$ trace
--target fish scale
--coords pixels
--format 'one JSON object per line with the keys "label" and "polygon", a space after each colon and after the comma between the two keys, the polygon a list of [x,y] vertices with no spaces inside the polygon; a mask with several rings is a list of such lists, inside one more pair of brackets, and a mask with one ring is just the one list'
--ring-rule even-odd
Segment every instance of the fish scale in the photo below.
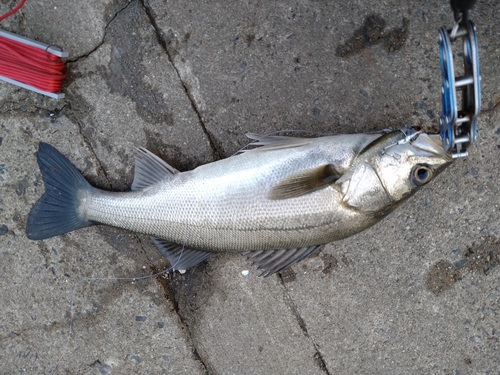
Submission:
{"label": "fish scale", "polygon": [[323,141],[326,147],[319,148],[314,142],[299,149],[272,151],[272,160],[265,152],[247,153],[206,165],[191,171],[167,177],[163,182],[138,192],[123,193],[119,196],[109,192],[91,192],[83,205],[85,209],[85,217],[89,220],[152,235],[196,248],[213,251],[240,251],[302,246],[328,242],[344,237],[350,232],[340,224],[342,219],[350,215],[343,209],[332,209],[331,201],[337,203],[342,199],[340,194],[334,187],[286,200],[269,200],[267,196],[272,187],[288,175],[299,169],[309,169],[332,161],[338,152],[336,137],[331,137],[331,147]]}

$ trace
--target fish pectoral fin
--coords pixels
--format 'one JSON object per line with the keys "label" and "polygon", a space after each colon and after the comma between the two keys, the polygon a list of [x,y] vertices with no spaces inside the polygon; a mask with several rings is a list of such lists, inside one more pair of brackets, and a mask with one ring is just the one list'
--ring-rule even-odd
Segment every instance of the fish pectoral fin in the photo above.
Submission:
{"label": "fish pectoral fin", "polygon": [[305,170],[289,175],[272,188],[268,196],[269,199],[276,200],[292,198],[311,193],[324,188],[333,184],[341,177],[341,173],[336,170],[335,166],[331,164],[327,164],[318,167]]}
{"label": "fish pectoral fin", "polygon": [[168,259],[173,270],[186,270],[194,266],[213,255],[213,253],[191,249],[181,244],[173,243],[163,239],[151,236],[149,237],[156,246],[161,254]]}
{"label": "fish pectoral fin", "polygon": [[179,173],[179,171],[171,166],[153,153],[142,147],[137,147],[135,150],[135,171],[134,178],[131,189],[134,190],[139,190],[159,182],[164,179]]}
{"label": "fish pectoral fin", "polygon": [[323,245],[314,245],[316,246],[303,247],[301,248],[287,249],[243,252],[242,255],[248,255],[247,259],[252,260],[252,265],[256,265],[258,269],[264,270],[259,276],[266,277],[283,270],[294,264],[299,262],[309,256],[310,254]]}

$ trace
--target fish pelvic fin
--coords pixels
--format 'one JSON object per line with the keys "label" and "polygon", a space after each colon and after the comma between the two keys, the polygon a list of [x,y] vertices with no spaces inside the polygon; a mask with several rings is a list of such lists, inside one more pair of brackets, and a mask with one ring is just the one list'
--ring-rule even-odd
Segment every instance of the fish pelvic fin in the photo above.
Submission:
{"label": "fish pelvic fin", "polygon": [[276,200],[292,198],[302,196],[324,188],[335,183],[342,175],[335,167],[333,164],[328,164],[294,173],[286,177],[272,188],[268,196],[269,199]]}
{"label": "fish pelvic fin", "polygon": [[173,270],[178,270],[179,271],[186,270],[194,266],[213,255],[213,253],[199,250],[195,250],[176,243],[172,243],[163,239],[151,236],[150,238],[156,246],[161,254],[169,261]]}
{"label": "fish pelvic fin", "polygon": [[40,240],[60,235],[81,228],[94,224],[86,219],[79,213],[79,196],[82,192],[94,189],[85,179],[79,171],[57,150],[49,144],[41,142],[37,154],[37,160],[45,186],[45,192],[32,208],[27,221],[26,233],[28,238],[34,240]]}
{"label": "fish pelvic fin", "polygon": [[135,150],[135,173],[133,182],[130,190],[139,190],[157,183],[178,173],[179,171],[148,150],[142,147],[137,147]]}
{"label": "fish pelvic fin", "polygon": [[267,277],[273,274],[281,271],[306,258],[323,245],[316,245],[312,246],[290,249],[256,251],[242,252],[241,255],[247,255],[248,260],[252,261],[252,265],[256,265],[258,270],[264,270],[258,277]]}

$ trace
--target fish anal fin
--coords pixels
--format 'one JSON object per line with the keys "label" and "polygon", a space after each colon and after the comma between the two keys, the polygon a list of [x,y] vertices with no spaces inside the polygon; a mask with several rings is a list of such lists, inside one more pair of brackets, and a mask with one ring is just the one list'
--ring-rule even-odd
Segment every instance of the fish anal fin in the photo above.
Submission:
{"label": "fish anal fin", "polygon": [[275,273],[279,272],[304,259],[313,253],[317,249],[324,245],[316,245],[312,246],[290,249],[271,250],[243,252],[242,254],[247,256],[250,261],[252,261],[252,265],[258,266],[256,268],[263,271],[259,276],[267,277]]}
{"label": "fish anal fin", "polygon": [[163,239],[151,236],[151,241],[155,244],[159,251],[170,263],[173,270],[186,270],[198,264],[213,255],[213,253],[188,248],[181,244],[173,243]]}
{"label": "fish anal fin", "polygon": [[153,153],[142,147],[137,147],[135,150],[135,171],[134,178],[131,189],[134,190],[139,190],[179,173],[179,171],[171,166]]}
{"label": "fish anal fin", "polygon": [[268,198],[274,200],[287,199],[301,196],[324,188],[333,184],[341,177],[341,173],[337,170],[333,164],[328,164],[305,170],[294,173],[286,177],[271,189]]}

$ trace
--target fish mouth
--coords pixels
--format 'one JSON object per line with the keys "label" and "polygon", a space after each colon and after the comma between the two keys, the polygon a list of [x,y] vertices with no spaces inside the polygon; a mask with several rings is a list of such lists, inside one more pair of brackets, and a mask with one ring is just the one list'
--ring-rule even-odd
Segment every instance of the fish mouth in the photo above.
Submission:
{"label": "fish mouth", "polygon": [[413,148],[416,155],[421,156],[434,156],[443,159],[443,163],[446,166],[454,160],[450,152],[449,154],[443,147],[440,135],[438,134],[434,134],[420,133],[417,137],[412,143]]}
{"label": "fish mouth", "polygon": [[441,138],[439,134],[433,134],[421,133],[413,145],[415,147],[417,155],[428,156],[432,156],[439,159],[437,163],[433,163],[433,164],[429,166],[432,170],[435,176],[439,175],[442,172],[455,160],[450,153],[445,151],[444,147],[443,147]]}

